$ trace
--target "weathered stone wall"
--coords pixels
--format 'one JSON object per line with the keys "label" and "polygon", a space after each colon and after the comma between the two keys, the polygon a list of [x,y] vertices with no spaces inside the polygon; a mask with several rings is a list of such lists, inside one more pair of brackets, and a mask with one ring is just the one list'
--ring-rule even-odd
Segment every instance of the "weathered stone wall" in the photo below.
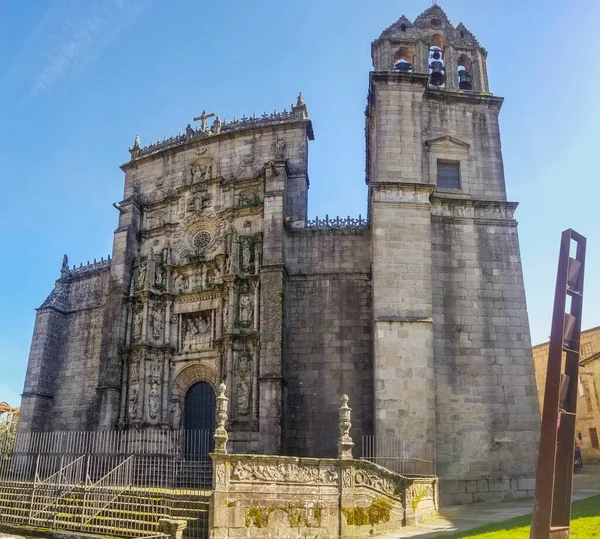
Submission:
{"label": "weathered stone wall", "polygon": [[511,490],[510,496],[528,495],[533,487],[531,478],[535,472],[539,431],[539,417],[532,360],[529,346],[530,337],[515,221],[434,216],[432,220],[434,280],[433,300],[436,397],[436,443],[437,471],[441,478],[442,500],[458,502],[487,501],[504,497]]}
{"label": "weathered stone wall", "polygon": [[98,380],[104,309],[109,273],[107,269],[97,273],[76,279],[70,285],[69,305],[70,310],[65,319],[65,325],[61,339],[62,343],[60,354],[55,358],[57,373],[54,403],[50,420],[46,430],[93,430],[97,423],[96,391]]}
{"label": "weathered stone wall", "polygon": [[363,434],[372,434],[372,412],[373,406],[370,259],[370,238],[367,230],[307,230],[288,231],[285,240],[287,279],[284,295],[285,316],[284,359],[285,395],[284,412],[284,454],[303,456],[332,456],[336,452],[338,395],[349,394],[354,407],[353,432],[358,445]]}
{"label": "weathered stone wall", "polygon": [[366,537],[408,525],[415,525],[416,521],[436,513],[438,509],[437,477],[409,478],[391,472],[366,461],[284,457],[280,456],[212,454],[215,469],[209,515],[209,529],[213,539],[255,538],[270,537],[281,539],[298,539],[303,538],[326,539],[337,537],[348,539]]}
{"label": "weathered stone wall", "polygon": [[99,360],[102,341],[102,326],[109,273],[108,263],[103,263],[100,268],[72,270],[64,274],[57,283],[53,292],[39,310],[37,315],[25,384],[22,411],[23,420],[19,422],[19,430],[79,430],[94,429],[97,421],[96,390],[98,383]]}

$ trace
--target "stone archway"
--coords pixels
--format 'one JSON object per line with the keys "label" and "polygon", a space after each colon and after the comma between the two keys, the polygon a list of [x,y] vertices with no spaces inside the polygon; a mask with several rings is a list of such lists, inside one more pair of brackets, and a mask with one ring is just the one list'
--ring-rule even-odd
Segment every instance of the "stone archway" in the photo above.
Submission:
{"label": "stone archway", "polygon": [[184,432],[184,450],[187,466],[194,469],[201,482],[209,481],[212,468],[209,454],[214,448],[214,434],[216,419],[215,415],[216,401],[217,375],[214,369],[204,364],[195,363],[186,367],[174,378],[171,395],[172,400],[179,403],[182,410],[182,425]]}
{"label": "stone archway", "polygon": [[174,402],[179,402],[182,406],[185,400],[185,396],[191,387],[201,382],[205,382],[209,384],[216,393],[219,385],[216,371],[208,365],[197,363],[185,367],[175,378],[172,385],[171,398]]}

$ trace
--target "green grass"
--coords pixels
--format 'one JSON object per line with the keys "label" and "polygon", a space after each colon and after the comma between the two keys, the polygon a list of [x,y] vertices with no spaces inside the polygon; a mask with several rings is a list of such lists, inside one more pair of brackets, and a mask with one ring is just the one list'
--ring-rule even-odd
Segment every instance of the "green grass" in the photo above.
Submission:
{"label": "green grass", "polygon": [[[461,539],[465,538],[480,539],[529,539],[531,515],[527,515],[503,521],[490,524],[470,530],[449,535],[438,535],[439,539]],[[596,496],[574,503],[572,507],[571,532],[570,539],[600,539],[600,496]]]}

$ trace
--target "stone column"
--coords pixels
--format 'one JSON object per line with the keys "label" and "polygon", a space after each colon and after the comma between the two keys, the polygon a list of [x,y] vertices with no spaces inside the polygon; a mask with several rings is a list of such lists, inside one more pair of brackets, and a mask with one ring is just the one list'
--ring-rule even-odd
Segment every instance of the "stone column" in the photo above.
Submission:
{"label": "stone column", "polygon": [[120,345],[124,344],[127,327],[126,320],[126,309],[123,299],[129,294],[131,282],[133,261],[137,255],[141,213],[141,207],[134,196],[130,196],[120,203],[119,225],[114,234],[114,238],[107,297],[104,310],[102,338],[97,392],[98,404],[98,428],[103,429],[114,429],[118,420],[121,394],[121,384],[123,364],[120,359],[118,352]]}
{"label": "stone column", "polygon": [[164,333],[164,345],[170,345],[171,339],[171,301],[168,301],[165,306]]}
{"label": "stone column", "polygon": [[216,411],[217,427],[214,434],[215,446],[214,452],[216,453],[227,454],[227,449],[226,445],[228,440],[228,434],[225,427],[228,417],[228,399],[225,395],[226,387],[225,383],[221,383],[219,387],[219,394],[216,398]]}
{"label": "stone column", "polygon": [[262,264],[260,268],[260,318],[259,399],[260,451],[265,454],[277,454],[281,451],[282,434],[281,425],[282,419],[283,383],[282,370],[284,278],[285,268],[283,263],[284,205],[287,175],[285,163],[276,163],[266,167],[266,186],[264,202],[264,231]]}

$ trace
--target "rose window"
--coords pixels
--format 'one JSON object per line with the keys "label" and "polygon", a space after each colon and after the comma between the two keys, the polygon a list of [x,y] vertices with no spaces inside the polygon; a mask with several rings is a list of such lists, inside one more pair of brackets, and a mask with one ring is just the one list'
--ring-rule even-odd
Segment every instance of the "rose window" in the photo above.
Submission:
{"label": "rose window", "polygon": [[193,244],[195,248],[199,251],[205,250],[210,243],[212,239],[211,235],[208,231],[204,230],[197,233],[193,238]]}

